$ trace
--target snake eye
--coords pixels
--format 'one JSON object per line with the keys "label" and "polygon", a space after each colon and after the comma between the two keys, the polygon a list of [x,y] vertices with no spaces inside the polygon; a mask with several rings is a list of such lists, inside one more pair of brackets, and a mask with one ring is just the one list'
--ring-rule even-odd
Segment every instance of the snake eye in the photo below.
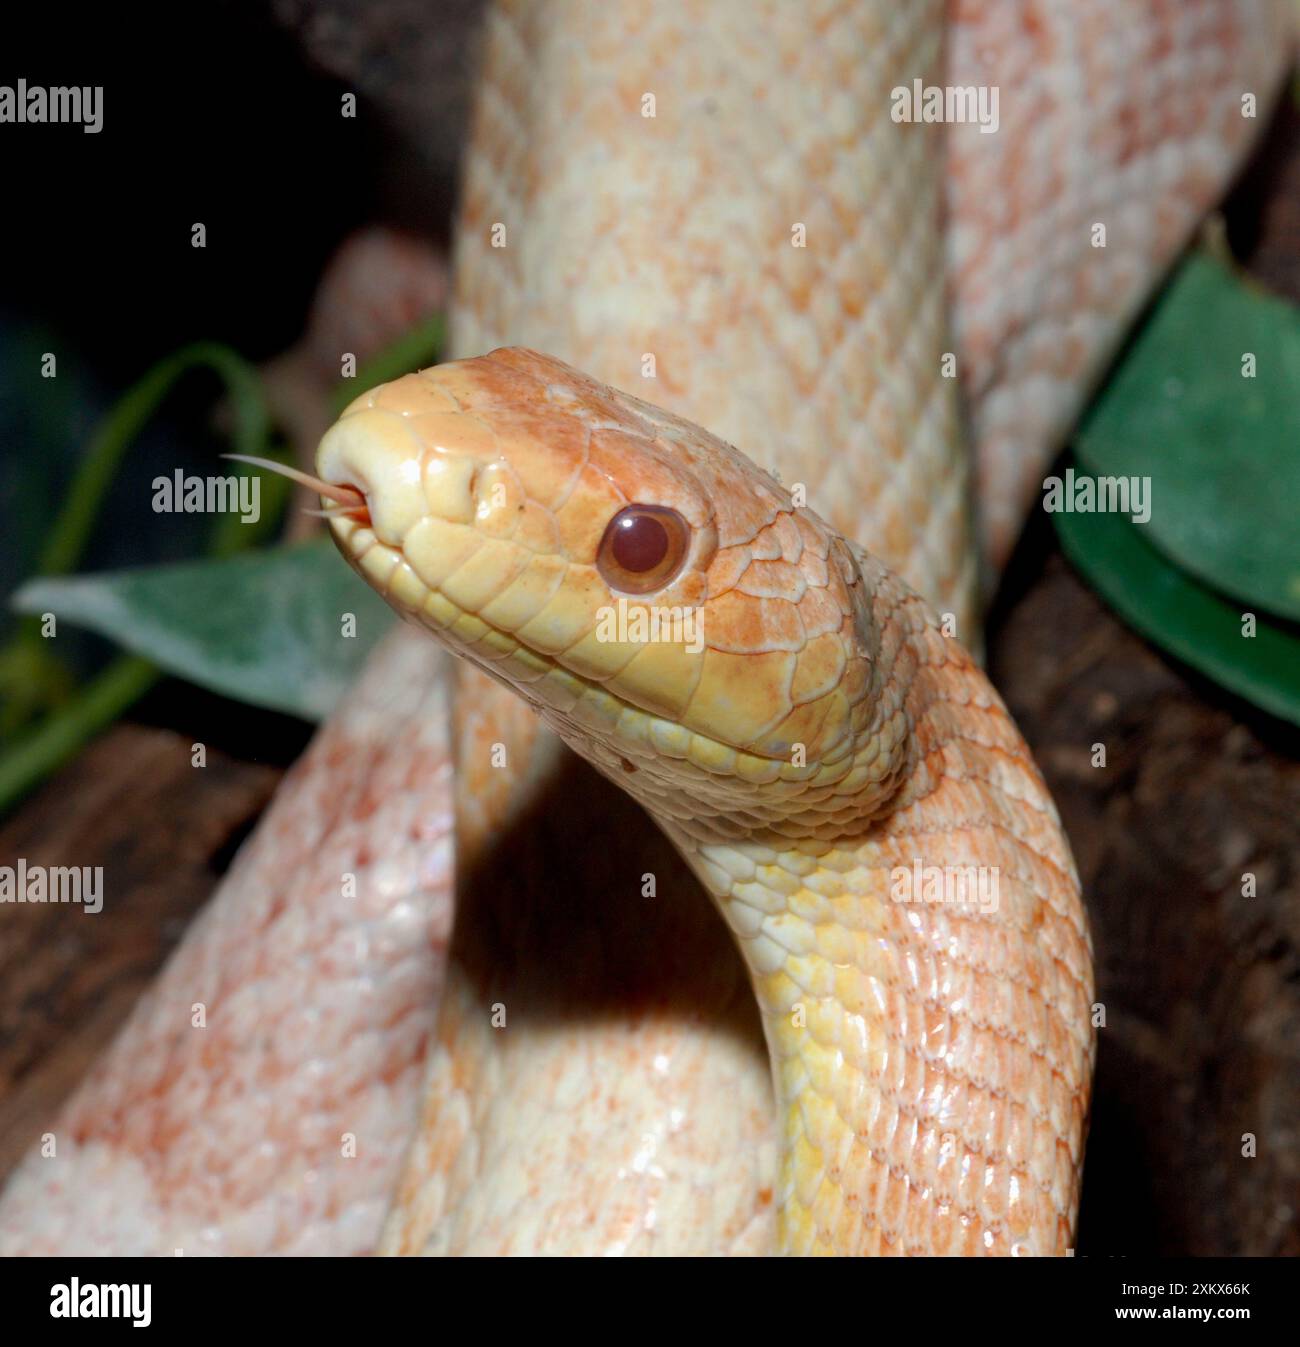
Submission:
{"label": "snake eye", "polygon": [[679,512],[667,507],[634,504],[620,510],[607,526],[597,551],[597,565],[602,577],[610,587],[627,593],[642,594],[664,587],[679,571],[689,549],[690,529]]}

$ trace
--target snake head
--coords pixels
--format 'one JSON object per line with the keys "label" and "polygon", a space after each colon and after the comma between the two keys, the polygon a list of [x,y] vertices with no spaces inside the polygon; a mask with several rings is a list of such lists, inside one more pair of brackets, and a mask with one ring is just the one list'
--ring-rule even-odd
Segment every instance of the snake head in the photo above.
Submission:
{"label": "snake head", "polygon": [[317,467],[324,482],[361,492],[366,509],[337,513],[329,523],[346,558],[398,611],[519,693],[574,747],[636,795],[675,794],[680,806],[749,812],[787,793],[868,800],[896,777],[903,729],[899,708],[880,696],[879,635],[860,558],[815,513],[794,507],[788,492],[731,446],[690,423],[607,387],[554,359],[517,348],[408,375],[357,398],[320,442]]}

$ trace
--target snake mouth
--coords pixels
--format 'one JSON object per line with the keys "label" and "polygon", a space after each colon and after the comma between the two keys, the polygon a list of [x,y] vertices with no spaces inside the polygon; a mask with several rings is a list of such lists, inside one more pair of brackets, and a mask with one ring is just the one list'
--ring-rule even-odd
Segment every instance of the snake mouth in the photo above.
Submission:
{"label": "snake mouth", "polygon": [[363,489],[349,482],[331,482],[274,460],[251,455],[228,453],[225,458],[243,462],[272,471],[309,489],[335,504],[320,510],[309,510],[304,512],[328,519],[344,518],[369,529],[372,525],[368,496]]}
{"label": "snake mouth", "polygon": [[347,519],[360,526],[369,529],[373,527],[368,498],[361,488],[349,483],[328,483],[318,479],[313,487],[323,496],[336,502],[334,506],[313,512],[328,519]]}

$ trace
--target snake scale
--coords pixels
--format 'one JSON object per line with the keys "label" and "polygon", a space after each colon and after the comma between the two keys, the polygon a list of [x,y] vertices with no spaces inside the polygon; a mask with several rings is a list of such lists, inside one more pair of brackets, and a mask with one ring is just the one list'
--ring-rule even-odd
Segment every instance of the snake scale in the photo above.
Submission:
{"label": "snake scale", "polygon": [[[0,1200],[0,1251],[408,1251],[1061,1253],[1072,1243],[1093,1045],[1087,929],[1067,843],[1021,738],[964,645],[978,647],[979,579],[997,574],[1049,458],[1133,314],[1239,161],[1282,71],[1290,46],[1284,5],[1217,0],[1069,3],[633,3],[498,4],[489,19],[454,262],[453,354],[516,348],[406,377],[358,402],[323,440],[319,470],[345,500],[331,527],[362,573],[468,663],[449,664],[425,631],[396,632],[297,767],[157,983],[54,1124],[57,1156],[29,1155]],[[594,612],[619,594],[699,609],[703,649],[593,640]],[[999,88],[1000,128],[894,122],[890,90],[913,82]],[[997,872],[996,905],[903,903],[889,890],[914,865]],[[628,507],[657,507],[659,535],[611,544],[606,532]],[[646,558],[665,568],[662,590],[635,591]],[[678,850],[670,849],[626,798],[645,805]],[[604,775],[577,769],[563,739]]]}

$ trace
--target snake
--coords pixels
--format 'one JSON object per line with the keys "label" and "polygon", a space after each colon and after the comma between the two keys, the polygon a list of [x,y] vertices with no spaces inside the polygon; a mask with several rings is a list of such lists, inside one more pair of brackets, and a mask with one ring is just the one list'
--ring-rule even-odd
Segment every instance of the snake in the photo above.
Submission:
{"label": "snake", "polygon": [[[488,19],[453,262],[452,361],[363,394],[322,439],[316,470],[340,550],[405,618],[285,784],[167,967],[0,1198],[0,1250],[76,1252],[651,1252],[1061,1254],[1073,1247],[1097,1017],[1087,924],[1069,844],[1027,747],[979,664],[980,611],[1051,457],[1134,316],[1253,142],[1289,57],[1287,7],[1202,0],[1073,6],[1059,1],[615,4],[496,4]],[[999,128],[895,119],[894,89],[998,88]],[[635,617],[695,621],[698,639],[636,637]],[[609,611],[632,624],[599,636]]]}
{"label": "snake", "polygon": [[[720,439],[536,353],[508,350],[402,379],[362,398],[321,441],[319,475],[342,503],[330,523],[345,554],[390,603],[524,699],[559,737],[640,802],[679,848],[724,915],[745,956],[771,1054],[782,1145],[775,1197],[778,1247],[787,1252],[1047,1252],[1069,1244],[1092,1055],[1090,954],[1076,873],[1048,794],[996,692],[920,598]],[[600,614],[631,603],[697,613],[701,636],[605,633]],[[998,891],[926,897],[910,880],[915,866],[987,870]]]}

